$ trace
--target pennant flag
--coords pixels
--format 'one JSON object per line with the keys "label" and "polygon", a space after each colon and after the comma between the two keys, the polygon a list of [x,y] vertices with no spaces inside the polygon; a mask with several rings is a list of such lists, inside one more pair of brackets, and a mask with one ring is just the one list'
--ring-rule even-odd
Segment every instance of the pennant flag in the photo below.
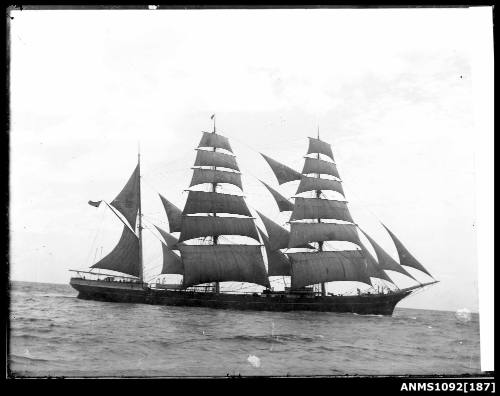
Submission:
{"label": "pennant flag", "polygon": [[212,120],[215,116],[215,115],[214,113],[211,117]]}
{"label": "pennant flag", "polygon": [[88,203],[90,205],[95,207],[99,207],[99,206],[102,201],[103,200],[99,201],[93,201],[89,200]]}

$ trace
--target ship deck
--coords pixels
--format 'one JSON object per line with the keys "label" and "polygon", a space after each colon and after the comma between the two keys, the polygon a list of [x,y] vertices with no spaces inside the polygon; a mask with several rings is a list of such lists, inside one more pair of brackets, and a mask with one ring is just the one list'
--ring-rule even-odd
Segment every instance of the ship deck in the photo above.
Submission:
{"label": "ship deck", "polygon": [[203,307],[225,309],[269,311],[313,311],[348,312],[362,314],[374,314],[391,315],[397,303],[412,293],[413,288],[406,289],[384,294],[334,295],[323,296],[312,293],[271,292],[267,293],[219,293],[179,289],[156,289],[139,282],[123,282],[108,280],[96,280],[77,278],[71,278],[70,285],[79,292],[78,298],[91,300],[115,302],[176,306]]}

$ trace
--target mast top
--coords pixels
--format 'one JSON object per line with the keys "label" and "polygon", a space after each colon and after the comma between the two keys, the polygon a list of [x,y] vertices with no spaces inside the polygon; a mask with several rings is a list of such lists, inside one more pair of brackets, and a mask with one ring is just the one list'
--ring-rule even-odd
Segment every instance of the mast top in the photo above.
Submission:
{"label": "mast top", "polygon": [[216,121],[215,114],[216,113],[212,114],[211,118],[213,121],[213,132],[211,132],[215,134],[216,132]]}

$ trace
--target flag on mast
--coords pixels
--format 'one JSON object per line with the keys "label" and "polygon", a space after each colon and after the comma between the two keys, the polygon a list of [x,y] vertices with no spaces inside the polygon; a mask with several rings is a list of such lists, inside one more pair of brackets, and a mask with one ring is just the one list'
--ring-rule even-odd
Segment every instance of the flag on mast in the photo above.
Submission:
{"label": "flag on mast", "polygon": [[216,114],[211,114],[213,115],[209,118],[214,119],[215,115]]}
{"label": "flag on mast", "polygon": [[102,201],[103,200],[97,201],[93,201],[89,200],[88,203],[90,205],[95,207],[99,207],[99,206]]}

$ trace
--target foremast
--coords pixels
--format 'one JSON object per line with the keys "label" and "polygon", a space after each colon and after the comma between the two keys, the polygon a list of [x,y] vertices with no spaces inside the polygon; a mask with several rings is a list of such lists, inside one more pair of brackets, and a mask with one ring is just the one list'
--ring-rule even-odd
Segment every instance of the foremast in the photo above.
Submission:
{"label": "foremast", "polygon": [[[211,118],[213,119],[213,134],[216,134],[216,117],[214,113]],[[215,288],[215,292],[218,293],[220,292],[220,285],[219,281],[214,283]],[[218,241],[218,235],[212,235],[213,245],[217,245]],[[212,184],[212,190],[214,193],[216,192],[218,183],[215,180]],[[217,170],[217,166],[213,166],[212,168],[215,172]],[[217,148],[213,147],[211,151],[216,152]],[[213,215],[215,217],[217,216],[217,212],[215,211],[214,210]]]}
{"label": "foremast", "polygon": [[[372,278],[378,278],[396,285],[384,270],[393,270],[416,279],[401,266],[406,265],[429,274],[417,260],[413,257],[393,234],[389,232],[397,248],[401,263],[397,263],[378,245],[373,245],[379,261],[373,258],[360,239],[358,233],[359,228],[350,215],[338,171],[335,164],[332,150],[329,144],[319,139],[319,127],[317,138],[309,138],[309,146],[307,154],[315,154],[314,158],[306,155],[303,169],[301,173],[263,154],[262,155],[269,165],[280,184],[296,181],[300,181],[291,209],[292,213],[289,220],[290,232],[286,235],[285,230],[268,218],[259,213],[268,232],[269,238],[269,249],[275,254],[277,249],[288,249],[285,253],[290,263],[291,289],[299,289],[309,285],[320,284],[322,295],[326,294],[325,283],[334,281],[355,281],[374,286]],[[357,247],[345,250],[324,250],[324,243],[328,241],[350,242]],[[280,193],[264,183],[275,199],[281,212],[288,209],[288,202]],[[321,198],[323,190],[333,191],[341,195],[344,200]],[[290,251],[290,249],[303,248],[305,244],[314,242],[318,245],[315,251]],[[315,199],[296,195],[310,191],[315,192]],[[287,247],[276,241],[289,240]],[[320,154],[324,155],[326,159],[321,159]],[[328,178],[321,178],[322,173]]]}
{"label": "foremast", "polygon": [[[321,282],[320,284],[321,288],[321,294],[322,296],[326,296],[326,287],[325,282]],[[323,242],[319,240],[318,245],[318,250],[319,252],[323,251]],[[317,189],[319,190],[315,190],[316,192],[316,198],[320,199],[321,197],[321,190]],[[320,158],[320,154],[318,153],[317,152],[316,157],[319,161]],[[321,174],[317,172],[317,178],[319,179],[321,178]],[[319,127],[318,125],[317,138],[319,141]],[[321,223],[321,217],[318,217],[317,221],[319,222],[317,223]]]}

